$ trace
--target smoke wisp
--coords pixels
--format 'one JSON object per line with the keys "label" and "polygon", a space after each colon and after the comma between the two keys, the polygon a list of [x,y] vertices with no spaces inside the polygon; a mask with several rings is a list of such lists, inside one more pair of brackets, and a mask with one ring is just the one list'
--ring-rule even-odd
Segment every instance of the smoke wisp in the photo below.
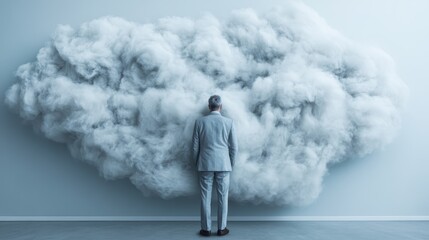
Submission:
{"label": "smoke wisp", "polygon": [[136,187],[147,194],[155,193],[164,198],[190,195],[198,191],[195,168],[190,158],[191,137],[195,119],[207,112],[207,100],[210,95],[219,94],[223,99],[223,114],[235,120],[238,137],[239,152],[231,181],[230,197],[238,201],[248,201],[256,203],[301,205],[309,203],[319,195],[328,166],[350,157],[366,155],[390,142],[400,123],[400,110],[406,94],[406,87],[397,74],[392,59],[381,50],[352,42],[333,29],[315,12],[302,4],[293,4],[264,14],[248,9],[236,11],[226,20],[222,21],[210,15],[195,19],[176,17],[162,18],[153,23],[141,24],[114,17],[105,17],[82,24],[78,29],[63,24],[58,27],[51,39],[39,52],[36,61],[22,65],[17,71],[17,80],[7,92],[5,102],[37,130],[50,139],[67,144],[72,155],[97,167],[101,175],[107,179],[129,178]]}

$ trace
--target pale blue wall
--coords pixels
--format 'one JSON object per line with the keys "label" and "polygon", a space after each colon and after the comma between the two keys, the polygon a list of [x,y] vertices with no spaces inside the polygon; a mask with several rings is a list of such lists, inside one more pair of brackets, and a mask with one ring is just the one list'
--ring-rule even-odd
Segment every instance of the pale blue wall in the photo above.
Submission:
{"label": "pale blue wall", "polygon": [[[60,1],[40,0],[1,0],[0,5],[0,95],[0,195],[0,216],[49,216],[88,215],[92,216],[113,215],[170,215],[199,215],[198,198],[183,198],[166,201],[155,198],[146,198],[126,180],[107,181],[100,177],[95,169],[71,157],[65,146],[55,143],[35,134],[29,126],[22,124],[20,118],[7,109],[3,102],[5,90],[14,82],[14,72],[19,65],[34,60],[37,52],[49,38],[58,23],[76,26],[83,22],[105,15],[114,15],[138,22],[147,22],[163,16],[173,15],[184,16],[197,16],[208,10],[221,18],[229,15],[230,10],[249,6],[262,11],[282,1],[198,1],[148,1],[64,0]],[[429,83],[427,74],[429,50],[429,19],[425,16],[429,9],[429,2],[424,0],[376,1],[311,0],[305,2],[316,10],[332,26],[353,40],[383,48],[396,60],[399,72],[410,88],[408,107],[404,113],[403,127],[394,142],[383,150],[364,159],[356,159],[335,167],[325,179],[324,190],[319,198],[310,206],[298,208],[250,205],[231,203],[230,214],[255,216],[276,215],[429,215],[429,162],[426,156],[429,146],[427,142],[429,117],[428,102]]]}

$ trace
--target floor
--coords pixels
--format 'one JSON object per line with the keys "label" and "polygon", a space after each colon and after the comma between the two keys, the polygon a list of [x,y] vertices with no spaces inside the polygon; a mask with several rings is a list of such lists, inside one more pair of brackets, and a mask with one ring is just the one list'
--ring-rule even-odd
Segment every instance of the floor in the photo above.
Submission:
{"label": "floor", "polygon": [[[370,222],[358,221],[343,221],[339,222],[331,221],[314,222],[308,221],[301,221],[297,222],[228,222],[230,234],[219,238],[213,230],[211,238],[232,239],[290,239],[333,240],[337,239],[346,240],[379,240],[383,239],[392,240],[407,240],[416,239],[420,240],[429,239],[429,221],[391,221],[387,222],[375,221]],[[204,239],[208,237],[198,236],[199,222],[78,222],[0,222],[0,240],[7,240],[105,240],[164,239],[168,240],[181,239]]]}

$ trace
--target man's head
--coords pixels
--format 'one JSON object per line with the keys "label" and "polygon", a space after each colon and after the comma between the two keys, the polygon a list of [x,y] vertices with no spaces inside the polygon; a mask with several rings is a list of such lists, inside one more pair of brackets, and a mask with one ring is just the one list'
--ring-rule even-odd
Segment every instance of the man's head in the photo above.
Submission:
{"label": "man's head", "polygon": [[208,106],[211,112],[212,111],[220,111],[222,107],[222,102],[221,97],[217,95],[214,95],[210,97],[208,101]]}

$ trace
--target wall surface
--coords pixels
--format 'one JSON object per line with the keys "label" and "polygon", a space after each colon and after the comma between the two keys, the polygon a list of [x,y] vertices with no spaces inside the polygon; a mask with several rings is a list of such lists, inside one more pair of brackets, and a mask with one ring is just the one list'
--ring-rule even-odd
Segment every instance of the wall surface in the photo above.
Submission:
{"label": "wall surface", "polygon": [[[223,19],[234,9],[250,7],[263,12],[283,1],[198,1],[194,0],[176,1],[161,0],[157,1],[69,0],[54,1],[44,0],[31,1],[15,0],[0,1],[0,100],[0,193],[0,216],[199,216],[199,202],[197,197],[162,200],[156,197],[145,197],[127,180],[107,181],[100,177],[96,169],[71,157],[65,145],[56,143],[34,133],[30,126],[25,124],[3,104],[5,91],[15,81],[14,73],[19,65],[34,60],[37,52],[49,38],[58,24],[68,24],[75,27],[84,22],[101,16],[112,15],[142,23],[149,22],[161,17],[174,15],[194,17],[210,12]],[[246,204],[230,202],[230,216],[429,216],[429,210],[429,162],[426,154],[429,144],[425,137],[429,135],[429,109],[427,105],[429,84],[426,73],[429,50],[429,20],[426,14],[429,10],[429,2],[422,0],[375,1],[367,0],[353,1],[329,0],[325,1],[309,0],[304,2],[315,10],[333,27],[354,41],[382,48],[394,58],[399,73],[409,87],[410,92],[407,107],[404,111],[402,127],[393,143],[376,153],[362,159],[350,159],[332,168],[325,178],[323,192],[315,202],[305,207],[290,207]]]}

